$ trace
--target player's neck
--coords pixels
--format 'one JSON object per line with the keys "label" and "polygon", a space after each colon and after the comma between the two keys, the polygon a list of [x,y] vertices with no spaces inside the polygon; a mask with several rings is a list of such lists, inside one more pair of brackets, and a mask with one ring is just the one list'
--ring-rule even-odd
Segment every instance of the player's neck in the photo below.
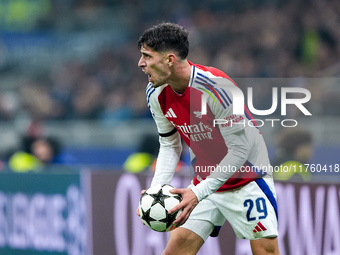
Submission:
{"label": "player's neck", "polygon": [[167,83],[170,85],[173,91],[179,94],[183,94],[188,86],[190,80],[191,72],[191,66],[188,62],[187,60],[183,60],[173,67],[172,75],[170,77]]}

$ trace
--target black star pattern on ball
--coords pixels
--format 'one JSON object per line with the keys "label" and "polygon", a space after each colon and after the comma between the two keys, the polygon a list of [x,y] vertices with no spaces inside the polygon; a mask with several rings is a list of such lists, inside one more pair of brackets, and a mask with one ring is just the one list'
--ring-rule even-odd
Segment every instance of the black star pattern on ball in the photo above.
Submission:
{"label": "black star pattern on ball", "polygon": [[142,219],[150,226],[151,226],[150,223],[150,221],[154,221],[156,220],[151,217],[150,218],[150,214],[151,208],[150,208],[146,211],[145,212],[142,208],[142,214],[141,219]]}
{"label": "black star pattern on ball", "polygon": [[156,204],[158,203],[162,205],[164,207],[165,207],[164,202],[165,199],[171,197],[168,195],[166,195],[162,193],[162,189],[160,189],[157,194],[147,194],[150,196],[154,199],[152,204],[151,207]]}
{"label": "black star pattern on ball", "polygon": [[176,211],[170,214],[167,211],[166,216],[167,217],[161,220],[158,221],[162,222],[166,223],[166,229],[171,226],[173,222],[176,218],[178,211]]}

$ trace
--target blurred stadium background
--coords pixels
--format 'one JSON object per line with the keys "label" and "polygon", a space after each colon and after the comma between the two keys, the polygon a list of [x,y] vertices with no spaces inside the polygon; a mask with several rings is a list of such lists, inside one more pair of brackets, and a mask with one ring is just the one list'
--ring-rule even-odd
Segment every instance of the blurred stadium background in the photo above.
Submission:
{"label": "blurred stadium background", "polygon": [[[88,227],[80,228],[70,232],[75,236],[84,235],[80,246],[52,250],[53,246],[34,244],[25,233],[26,245],[10,238],[10,233],[23,231],[10,214],[14,212],[15,194],[30,194],[23,200],[32,201],[35,193],[63,194],[67,204],[83,195],[86,199],[79,205],[78,215],[70,206],[68,224],[72,224],[72,217],[90,217],[92,203],[101,209],[99,202],[87,197],[92,192],[106,193],[100,187],[106,176],[110,180],[124,178],[124,163],[133,153],[146,151],[153,155],[157,132],[145,100],[146,77],[136,65],[140,56],[136,43],[140,34],[147,28],[162,20],[176,22],[186,27],[190,33],[190,51],[189,58],[192,62],[217,67],[236,80],[240,88],[245,91],[249,85],[254,88],[254,106],[258,109],[267,109],[271,107],[272,87],[303,87],[311,92],[312,98],[306,106],[313,116],[305,116],[294,108],[290,108],[285,119],[296,119],[301,127],[311,134],[312,152],[305,162],[326,167],[323,171],[315,169],[308,181],[301,184],[294,181],[288,182],[304,192],[304,185],[310,185],[312,199],[319,196],[312,192],[322,187],[330,197],[334,187],[339,190],[340,173],[333,171],[339,163],[340,147],[340,2],[336,0],[238,0],[186,1],[84,0],[0,0],[0,151],[2,187],[0,194],[0,248],[8,254],[46,254],[47,247],[51,248],[48,254],[102,254],[135,254],[137,248],[130,244],[130,253],[110,247],[100,252],[95,252],[95,231]],[[8,164],[15,152],[31,152],[27,146],[28,140],[37,136],[52,137],[59,143],[59,152],[64,155],[63,160],[37,167],[42,171],[36,175],[24,174],[17,176]],[[281,125],[270,126],[266,125],[261,129],[268,145],[270,157],[274,161],[278,157]],[[340,249],[330,240],[330,248],[316,248],[317,254],[340,254]],[[330,237],[340,237],[339,223],[328,235],[321,238],[323,244]],[[147,170],[137,176],[145,186],[149,175]],[[298,138],[288,138],[293,144],[284,145],[291,149]],[[249,254],[235,246],[235,254]],[[279,109],[270,118],[281,118]],[[281,186],[282,194],[291,186]],[[47,184],[41,189],[37,187],[46,180]],[[96,230],[95,222],[86,224]],[[24,181],[33,177],[31,186]],[[51,195],[42,199],[49,204]],[[294,238],[292,233],[285,242],[288,248],[287,242]],[[20,167],[23,160],[19,158],[19,162],[13,165]],[[287,247],[283,254],[292,254]],[[72,179],[62,179],[62,173]],[[65,170],[63,163],[72,165]],[[113,194],[103,200],[108,202]],[[136,222],[128,223],[129,229]],[[187,161],[183,154],[183,166]],[[184,166],[184,178],[188,174]],[[91,242],[83,247],[90,237]],[[321,183],[326,186],[312,186]],[[36,164],[28,160],[27,164]]]}

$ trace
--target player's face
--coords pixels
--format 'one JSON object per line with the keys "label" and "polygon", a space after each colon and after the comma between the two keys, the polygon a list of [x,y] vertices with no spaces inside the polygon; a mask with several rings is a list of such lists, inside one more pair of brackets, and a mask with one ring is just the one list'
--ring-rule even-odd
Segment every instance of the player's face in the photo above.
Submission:
{"label": "player's face", "polygon": [[165,84],[171,73],[168,63],[168,57],[166,53],[162,53],[154,51],[154,50],[146,45],[143,45],[140,50],[142,55],[138,63],[138,66],[142,68],[142,71],[148,75],[148,79],[150,83],[151,82],[153,87],[157,87],[162,85]]}

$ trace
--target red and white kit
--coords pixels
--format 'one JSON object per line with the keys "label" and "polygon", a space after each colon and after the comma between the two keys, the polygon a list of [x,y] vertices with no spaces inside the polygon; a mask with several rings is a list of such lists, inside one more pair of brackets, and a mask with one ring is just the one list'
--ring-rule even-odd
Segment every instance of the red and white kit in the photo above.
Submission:
{"label": "red and white kit", "polygon": [[[154,177],[151,186],[158,184],[169,184],[175,172],[181,153],[181,136],[190,149],[191,162],[195,172],[195,176],[190,187],[196,195],[199,201],[210,199],[212,194],[230,194],[242,187],[253,182],[252,186],[259,189],[264,198],[263,207],[259,208],[260,216],[250,216],[251,211],[245,201],[252,198],[241,198],[239,207],[244,211],[244,220],[249,223],[249,234],[242,233],[231,223],[238,237],[251,239],[263,237],[270,232],[269,236],[275,236],[276,226],[269,232],[265,226],[266,231],[261,231],[254,236],[253,228],[258,224],[258,217],[263,216],[260,226],[266,219],[264,212],[264,205],[274,215],[270,222],[276,221],[277,215],[275,192],[273,188],[267,149],[261,134],[247,109],[242,115],[233,114],[233,102],[234,98],[228,86],[237,86],[228,76],[216,68],[202,66],[190,63],[191,67],[191,77],[186,91],[182,94],[176,94],[168,84],[153,89],[151,82],[146,88],[147,102],[157,126],[160,137],[160,148]],[[190,224],[190,220],[195,217],[196,213],[200,212],[200,218],[206,219],[206,214],[203,218],[199,203],[184,226]],[[211,227],[222,224],[223,220],[214,221],[216,217],[210,221],[209,229],[203,232],[209,233]],[[207,98],[206,114],[202,114],[202,97]],[[225,214],[230,214],[230,211],[221,213],[221,218],[228,219]],[[226,120],[221,124],[217,124],[216,120]],[[205,239],[209,235],[198,233]],[[202,231],[193,229],[196,233]],[[235,215],[239,218],[238,211]]]}

